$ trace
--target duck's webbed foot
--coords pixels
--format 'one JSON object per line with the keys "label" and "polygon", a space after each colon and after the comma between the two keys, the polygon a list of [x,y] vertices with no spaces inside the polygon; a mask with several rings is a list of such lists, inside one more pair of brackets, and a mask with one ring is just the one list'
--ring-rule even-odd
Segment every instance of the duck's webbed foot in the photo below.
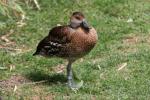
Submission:
{"label": "duck's webbed foot", "polygon": [[77,89],[81,88],[83,84],[83,80],[79,81],[80,80],[75,81],[73,78],[72,80],[68,80],[68,86],[72,89]]}

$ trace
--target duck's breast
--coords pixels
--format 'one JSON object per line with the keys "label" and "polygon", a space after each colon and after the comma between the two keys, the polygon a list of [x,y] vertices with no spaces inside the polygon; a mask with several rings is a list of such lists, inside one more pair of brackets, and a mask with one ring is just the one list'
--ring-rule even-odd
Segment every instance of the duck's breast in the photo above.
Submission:
{"label": "duck's breast", "polygon": [[93,28],[91,28],[89,32],[83,35],[86,35],[84,39],[84,46],[83,50],[88,53],[88,52],[92,50],[97,42],[98,38],[96,30]]}
{"label": "duck's breast", "polygon": [[89,32],[85,32],[84,30],[80,29],[78,29],[72,36],[72,37],[71,41],[72,39],[71,44],[72,42],[71,50],[72,54],[78,55],[82,55],[81,56],[86,54],[91,51],[94,47],[98,39],[96,30],[93,28],[91,28]]}

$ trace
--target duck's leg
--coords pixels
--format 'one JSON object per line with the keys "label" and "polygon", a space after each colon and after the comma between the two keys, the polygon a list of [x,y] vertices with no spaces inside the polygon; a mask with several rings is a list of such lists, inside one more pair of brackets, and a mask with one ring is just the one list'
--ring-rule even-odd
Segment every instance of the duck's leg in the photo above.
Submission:
{"label": "duck's leg", "polygon": [[73,62],[71,61],[70,60],[67,66],[67,76],[68,82],[68,86],[73,89],[78,89],[83,85],[83,81],[75,80],[73,74],[72,68],[71,67]]}
{"label": "duck's leg", "polygon": [[67,66],[67,75],[68,85],[71,86],[73,81],[72,72],[72,67],[71,69],[72,62],[70,60]]}

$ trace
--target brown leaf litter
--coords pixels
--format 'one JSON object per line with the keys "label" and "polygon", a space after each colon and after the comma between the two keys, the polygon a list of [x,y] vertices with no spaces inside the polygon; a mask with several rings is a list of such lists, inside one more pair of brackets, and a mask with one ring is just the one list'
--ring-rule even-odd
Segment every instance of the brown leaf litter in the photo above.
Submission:
{"label": "brown leaf litter", "polygon": [[64,64],[59,64],[59,65],[52,67],[52,70],[57,73],[63,73],[65,71],[66,67]]}
{"label": "brown leaf litter", "polygon": [[126,67],[127,65],[126,61],[125,63],[120,64],[118,65],[118,69],[116,70],[120,71]]}
{"label": "brown leaf litter", "polygon": [[11,29],[9,32],[4,35],[0,36],[0,40],[2,43],[0,45],[0,49],[3,49],[9,52],[10,52],[11,55],[16,55],[22,53],[28,52],[32,49],[30,49],[26,47],[24,46],[26,45],[22,45],[22,46],[18,48],[15,42],[9,39],[10,35],[12,35],[14,32],[15,31]]}
{"label": "brown leaf litter", "polygon": [[8,38],[10,35],[14,33],[14,30],[10,30],[8,33],[2,36],[1,35],[1,40],[4,40],[2,41],[9,43],[7,42],[11,42]]}

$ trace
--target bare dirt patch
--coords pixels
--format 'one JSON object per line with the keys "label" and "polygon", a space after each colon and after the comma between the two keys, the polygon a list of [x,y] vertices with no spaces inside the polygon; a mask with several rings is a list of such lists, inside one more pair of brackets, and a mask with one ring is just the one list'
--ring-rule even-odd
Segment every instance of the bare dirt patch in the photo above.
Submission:
{"label": "bare dirt patch", "polygon": [[27,83],[28,82],[32,82],[30,80],[20,75],[15,75],[11,76],[9,79],[5,80],[0,80],[0,88],[5,89],[3,90],[8,90],[16,88],[14,87],[16,86]]}
{"label": "bare dirt patch", "polygon": [[122,44],[120,48],[119,46],[119,50],[123,51],[125,53],[134,53],[138,51],[138,45],[139,45],[146,42],[146,40],[144,36],[145,35],[140,34],[142,35],[135,35],[131,34],[127,36],[125,36],[122,40]]}
{"label": "bare dirt patch", "polygon": [[147,35],[140,33],[142,34],[132,35],[132,34],[123,38],[122,42],[124,43],[122,44],[129,45],[135,45],[141,43],[150,43],[150,34],[147,34]]}
{"label": "bare dirt patch", "polygon": [[35,95],[35,96],[30,97],[27,99],[34,100],[54,100],[54,96],[53,95],[43,96],[42,97],[40,96]]}
{"label": "bare dirt patch", "polygon": [[128,36],[123,39],[123,44],[133,44],[131,45],[136,44],[141,41],[141,37],[137,36]]}

